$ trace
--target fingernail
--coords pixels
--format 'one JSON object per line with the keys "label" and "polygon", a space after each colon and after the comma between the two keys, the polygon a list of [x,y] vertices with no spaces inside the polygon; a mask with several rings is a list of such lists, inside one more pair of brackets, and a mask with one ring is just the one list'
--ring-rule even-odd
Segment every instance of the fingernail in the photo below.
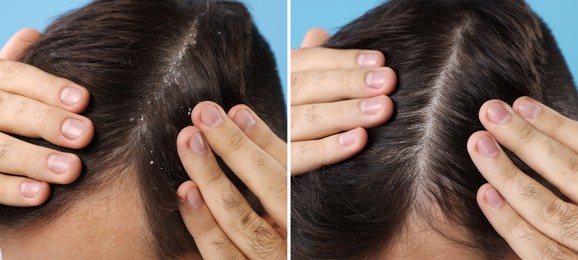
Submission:
{"label": "fingernail", "polygon": [[367,99],[360,102],[360,110],[364,113],[368,115],[373,115],[377,113],[382,109],[383,105],[382,98],[378,97],[374,97],[374,98]]}
{"label": "fingernail", "polygon": [[20,192],[22,196],[29,198],[33,198],[37,196],[41,188],[41,183],[33,181],[25,181],[27,182],[22,182],[20,186]]}
{"label": "fingernail", "polygon": [[487,111],[489,120],[495,124],[499,125],[503,125],[510,120],[511,116],[507,109],[501,104],[494,104],[489,107]]}
{"label": "fingernail", "polygon": [[542,109],[535,103],[531,101],[527,100],[522,100],[519,105],[518,107],[518,111],[524,118],[528,119],[532,119],[537,118],[540,114]]}
{"label": "fingernail", "polygon": [[358,136],[355,130],[350,130],[350,131],[343,133],[338,137],[338,141],[340,145],[345,146],[350,146],[354,144],[358,137]]}
{"label": "fingernail", "polygon": [[477,147],[479,152],[483,155],[489,158],[493,158],[498,156],[499,155],[499,151],[495,143],[491,138],[487,136],[482,136],[478,142]]}
{"label": "fingernail", "polygon": [[82,92],[80,89],[71,87],[66,87],[61,91],[60,96],[61,102],[69,106],[75,105],[75,104],[79,102],[82,97]]}
{"label": "fingernail", "polygon": [[490,188],[486,191],[485,195],[485,199],[488,204],[492,207],[496,209],[501,209],[505,203],[503,198],[499,192],[495,189],[494,188]]}
{"label": "fingernail", "polygon": [[216,127],[222,124],[223,123],[223,119],[217,108],[213,106],[208,106],[204,108],[203,109],[201,113],[201,119],[203,123],[210,127]]}
{"label": "fingernail", "polygon": [[246,131],[252,128],[256,123],[250,112],[244,109],[237,111],[234,121],[243,131]]}
{"label": "fingernail", "polygon": [[203,204],[203,200],[199,191],[196,187],[193,187],[187,194],[187,201],[192,208],[194,209],[198,209],[202,207],[204,203]]}
{"label": "fingernail", "polygon": [[69,139],[74,140],[81,136],[84,132],[86,129],[86,124],[82,121],[74,119],[66,119],[63,124],[61,130],[63,134],[63,135]]}
{"label": "fingernail", "polygon": [[189,144],[189,149],[198,155],[204,155],[207,151],[207,147],[205,142],[200,132],[196,132],[190,137]]}
{"label": "fingernail", "polygon": [[47,164],[49,169],[53,172],[59,174],[66,172],[72,162],[72,157],[54,154],[49,156],[48,157]]}
{"label": "fingernail", "polygon": [[374,52],[366,52],[359,54],[357,58],[357,63],[359,67],[364,68],[369,68],[377,66],[377,64],[379,60],[379,54]]}
{"label": "fingernail", "polygon": [[386,81],[388,75],[387,71],[381,70],[377,71],[372,71],[368,73],[367,74],[365,79],[367,86],[374,89],[378,89],[382,87]]}

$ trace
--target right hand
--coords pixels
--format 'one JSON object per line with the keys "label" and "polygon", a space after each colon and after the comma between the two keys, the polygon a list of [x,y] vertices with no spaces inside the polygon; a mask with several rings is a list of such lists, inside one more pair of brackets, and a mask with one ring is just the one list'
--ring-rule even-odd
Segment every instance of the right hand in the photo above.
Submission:
{"label": "right hand", "polygon": [[48,199],[50,187],[48,183],[65,184],[73,182],[79,175],[82,167],[79,157],[73,154],[61,152],[27,143],[9,135],[10,134],[44,139],[58,146],[77,149],[86,146],[93,137],[93,126],[90,120],[79,115],[89,103],[89,93],[86,89],[68,80],[54,76],[29,65],[18,62],[26,49],[41,38],[41,33],[32,29],[23,29],[15,34],[0,51],[0,204],[23,207],[40,205]]}
{"label": "right hand", "polygon": [[362,50],[339,50],[318,47],[329,38],[329,33],[319,29],[313,29],[307,33],[300,49],[293,49],[291,57],[291,145],[292,153],[291,174],[296,175],[347,159],[361,151],[367,142],[367,134],[364,128],[375,127],[387,121],[393,113],[393,103],[387,95],[393,91],[397,82],[396,76],[393,70],[384,66],[385,58],[381,52]]}

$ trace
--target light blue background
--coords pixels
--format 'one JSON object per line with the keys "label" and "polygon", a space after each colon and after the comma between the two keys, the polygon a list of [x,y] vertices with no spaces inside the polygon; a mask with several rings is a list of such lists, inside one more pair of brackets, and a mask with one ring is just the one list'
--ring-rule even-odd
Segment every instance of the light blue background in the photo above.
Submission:
{"label": "light blue background", "polygon": [[[71,10],[85,5],[92,1],[86,0],[14,0],[10,1],[2,1],[2,6],[0,10],[0,46],[4,44],[15,32],[22,28],[29,27],[42,31],[48,24],[61,15]],[[287,20],[287,0],[240,0],[247,5],[260,31],[268,41],[272,48],[276,58],[281,79],[286,97],[287,97]]]}
{"label": "light blue background", "polygon": [[[384,0],[291,0],[291,47],[295,48],[299,47],[301,41],[307,30],[313,27],[321,27],[333,34],[342,26],[365,13],[367,11],[384,2]],[[573,75],[575,83],[578,83],[578,0],[526,0],[533,10],[549,25],[568,64]]]}

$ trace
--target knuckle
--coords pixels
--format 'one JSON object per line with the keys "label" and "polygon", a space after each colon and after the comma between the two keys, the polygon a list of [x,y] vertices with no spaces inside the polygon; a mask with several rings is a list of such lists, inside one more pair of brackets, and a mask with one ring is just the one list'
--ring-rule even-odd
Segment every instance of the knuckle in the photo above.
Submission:
{"label": "knuckle", "polygon": [[275,134],[271,131],[267,129],[264,129],[259,135],[258,143],[260,147],[266,150],[272,147],[275,142],[276,138]]}
{"label": "knuckle", "polygon": [[266,155],[262,152],[258,150],[253,150],[255,151],[252,151],[250,156],[255,166],[255,168],[266,168],[268,165],[268,159]]}
{"label": "knuckle", "polygon": [[562,219],[567,218],[563,215],[567,214],[566,209],[565,203],[559,199],[555,199],[544,206],[541,217],[541,220],[546,223],[553,225],[558,225],[561,223]]}
{"label": "knuckle", "polygon": [[5,203],[9,200],[8,196],[9,192],[9,187],[8,183],[9,183],[7,179],[9,178],[8,176],[1,174],[0,175],[0,202],[4,202]]}
{"label": "knuckle", "polygon": [[49,106],[44,106],[38,110],[35,114],[34,112],[33,123],[34,129],[45,129],[43,124],[47,121],[51,120],[55,120],[56,118],[57,113],[56,113],[55,109]]}
{"label": "knuckle", "polygon": [[535,139],[534,132],[532,128],[533,127],[521,127],[515,132],[518,132],[517,139],[518,148],[523,148],[528,146]]}
{"label": "knuckle", "polygon": [[272,189],[273,193],[279,195],[278,199],[282,200],[286,200],[287,192],[287,182],[286,177],[283,173],[281,176],[277,176],[273,178],[272,185]]}
{"label": "knuckle", "polygon": [[518,183],[518,192],[521,197],[525,200],[532,199],[536,198],[537,194],[537,188],[534,182],[529,182],[524,180],[520,180]]}
{"label": "knuckle", "polygon": [[249,207],[241,210],[238,218],[236,218],[232,225],[232,226],[237,232],[246,236],[249,236],[256,230],[261,226],[261,220],[259,216]]}
{"label": "knuckle", "polygon": [[513,239],[517,240],[521,240],[525,242],[529,242],[536,238],[536,234],[533,228],[528,222],[524,221],[521,219],[513,219],[506,225],[512,227],[511,230],[512,230],[511,235]]}
{"label": "knuckle", "polygon": [[264,259],[282,259],[286,255],[281,253],[284,251],[279,249],[283,247],[281,246],[272,229],[260,226],[252,232],[249,242],[249,245],[253,253],[258,257]]}
{"label": "knuckle", "polygon": [[8,61],[4,60],[0,60],[0,80],[4,80],[9,79],[13,77],[21,70],[22,70],[23,65],[17,62]]}
{"label": "knuckle", "polygon": [[206,173],[204,175],[206,179],[206,183],[211,184],[218,183],[221,179],[222,178],[224,173],[223,173],[221,168],[218,163],[216,161],[209,163],[209,164],[206,169]]}
{"label": "knuckle", "polygon": [[303,49],[292,49],[291,52],[291,63],[294,68],[296,68],[299,63],[299,59],[301,55],[302,56]]}
{"label": "knuckle", "polygon": [[561,246],[556,243],[552,241],[548,241],[543,247],[542,254],[542,259],[554,259],[558,260],[569,259],[570,255],[567,251],[562,249]]}
{"label": "knuckle", "polygon": [[261,219],[256,213],[251,210],[236,221],[233,226],[242,234],[246,237],[249,246],[253,255],[260,259],[281,259],[282,257],[279,242],[273,230],[266,227]]}
{"label": "knuckle", "polygon": [[230,184],[220,192],[219,197],[224,209],[228,210],[226,211],[231,211],[241,205],[240,194],[236,193],[232,184]]}
{"label": "knuckle", "polygon": [[226,149],[225,154],[227,154],[234,153],[239,151],[246,145],[247,141],[246,137],[244,133],[240,131],[231,131],[231,132],[228,136],[226,143]]}
{"label": "knuckle", "polygon": [[45,77],[40,80],[38,87],[38,93],[40,93],[40,97],[49,97],[53,95],[52,91],[54,90],[53,86],[57,86],[58,82],[57,78],[49,77]]}
{"label": "knuckle", "polygon": [[565,127],[565,124],[566,120],[562,115],[555,113],[556,114],[552,115],[549,126],[548,132],[553,133],[557,132]]}

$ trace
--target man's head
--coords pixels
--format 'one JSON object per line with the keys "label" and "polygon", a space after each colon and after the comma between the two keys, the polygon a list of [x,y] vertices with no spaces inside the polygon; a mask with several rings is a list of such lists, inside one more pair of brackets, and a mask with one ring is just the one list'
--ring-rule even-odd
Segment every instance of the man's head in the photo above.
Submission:
{"label": "man's head", "polygon": [[[176,188],[188,177],[177,156],[176,139],[179,130],[191,124],[190,111],[199,101],[210,100],[217,102],[225,109],[241,103],[247,104],[280,136],[285,136],[286,124],[285,107],[274,60],[267,44],[256,29],[246,8],[239,3],[224,1],[185,1],[99,0],[62,17],[48,27],[41,41],[28,50],[22,60],[49,73],[74,81],[87,87],[91,94],[91,102],[84,115],[93,121],[96,135],[89,146],[76,152],[83,162],[83,172],[76,182],[65,186],[53,185],[51,197],[46,204],[33,208],[17,208],[0,206],[0,220],[1,246],[7,255],[14,248],[29,248],[33,253],[68,253],[80,258],[93,257],[147,257],[174,258],[198,252],[179,215]],[[260,208],[256,199],[227,167],[223,169],[255,208]],[[68,247],[64,252],[44,249]],[[27,140],[35,143],[53,147],[43,141]]]}
{"label": "man's head", "polygon": [[[522,1],[490,0],[486,1],[464,0],[401,0],[385,3],[344,27],[324,46],[342,49],[371,49],[383,51],[389,65],[398,74],[398,85],[391,97],[395,106],[394,116],[387,124],[368,130],[369,141],[364,151],[352,159],[292,179],[292,254],[296,259],[402,257],[476,256],[480,258],[503,258],[513,252],[493,229],[477,206],[476,193],[479,187],[486,182],[469,158],[466,144],[470,135],[483,128],[478,119],[478,110],[486,100],[501,99],[509,103],[521,96],[530,96],[574,119],[578,118],[578,96],[570,74],[550,32]],[[534,178],[544,181],[517,159],[511,156],[519,167]]]}

